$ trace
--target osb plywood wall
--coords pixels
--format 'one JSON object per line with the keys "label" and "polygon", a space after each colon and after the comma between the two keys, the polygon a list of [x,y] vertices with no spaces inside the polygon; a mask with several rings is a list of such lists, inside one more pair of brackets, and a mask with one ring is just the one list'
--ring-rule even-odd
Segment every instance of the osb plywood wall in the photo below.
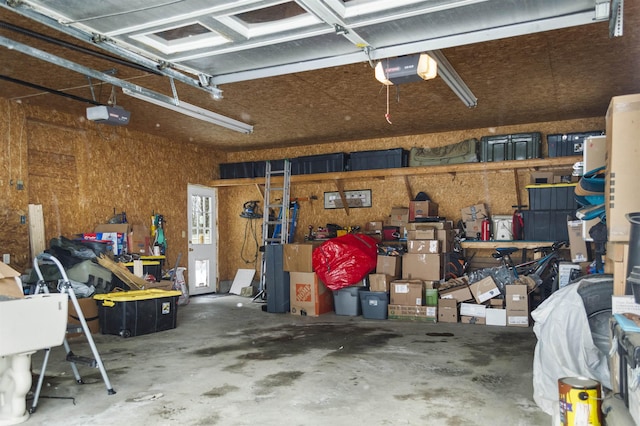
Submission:
{"label": "osb plywood wall", "polygon": [[9,101],[0,101],[0,128],[3,134],[2,167],[0,174],[0,185],[4,187],[5,196],[0,203],[2,222],[0,229],[0,251],[11,254],[11,266],[22,272],[32,264],[29,250],[28,223],[21,223],[21,217],[27,215],[28,204],[42,204],[46,241],[59,236],[73,238],[77,233],[92,232],[97,224],[106,223],[115,213],[126,212],[129,223],[150,226],[153,212],[164,215],[166,222],[167,264],[173,266],[179,253],[183,254],[181,265],[186,266],[187,252],[187,184],[208,184],[225,155],[205,147],[191,144],[176,144],[169,140],[154,138],[144,134],[131,132],[124,128],[87,123],[84,118],[59,114],[54,111],[33,108]]}
{"label": "osb plywood wall", "polygon": [[[479,203],[485,203],[492,214],[513,214],[512,206],[517,204],[519,187],[522,202],[526,203],[528,199],[526,187],[530,182],[530,171],[519,171],[516,178],[512,169],[497,171],[411,176],[409,182],[414,194],[420,191],[426,192],[432,200],[438,203],[440,215],[455,221],[460,220],[460,208]],[[605,128],[604,116],[561,122],[550,122],[424,135],[390,139],[378,139],[337,144],[324,144],[292,149],[264,150],[228,154],[228,162],[254,161],[339,152],[350,152],[381,149],[442,146],[474,137],[479,139],[483,136],[535,131],[543,133],[543,156],[547,155],[545,134],[601,130]],[[387,177],[383,179],[343,180],[345,190],[372,189],[372,208],[350,209],[348,216],[344,209],[324,209],[323,202],[324,192],[338,190],[333,183],[296,183],[291,186],[291,198],[309,199],[300,203],[299,220],[295,236],[295,242],[302,242],[311,225],[314,229],[330,223],[342,226],[364,226],[366,222],[385,220],[393,206],[407,206],[410,199],[403,177]],[[219,189],[221,212],[220,240],[230,241],[226,246],[227,252],[220,255],[221,276],[233,277],[237,268],[249,268],[255,265],[246,263],[240,256],[251,259],[246,253],[255,253],[253,234],[247,232],[251,227],[249,222],[254,222],[258,241],[261,237],[260,221],[240,218],[243,203],[248,200],[262,200],[260,192],[253,185]],[[230,211],[230,215],[224,216],[223,210]],[[258,261],[256,267],[257,272],[260,266]]]}

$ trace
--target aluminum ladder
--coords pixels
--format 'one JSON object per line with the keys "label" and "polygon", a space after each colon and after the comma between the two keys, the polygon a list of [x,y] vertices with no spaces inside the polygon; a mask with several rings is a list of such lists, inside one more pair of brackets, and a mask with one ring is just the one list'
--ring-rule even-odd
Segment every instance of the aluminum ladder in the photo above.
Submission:
{"label": "aluminum ladder", "polygon": [[[72,351],[66,337],[64,338],[63,343],[66,353],[66,360],[70,363],[75,379],[78,384],[84,384],[76,364],[78,363],[99,369],[106,387],[108,395],[112,395],[116,393],[111,384],[99,353],[92,336],[90,330],[69,279],[60,261],[55,257],[47,253],[42,253],[34,258],[33,265],[38,277],[35,294],[41,293],[49,293],[49,291],[40,268],[40,264],[52,264],[57,267],[62,277],[58,285],[58,291],[61,293],[67,293],[75,309],[80,325],[67,325],[67,333],[83,333],[87,340],[91,349],[94,358],[75,355]],[[51,350],[46,347],[43,362],[31,407],[29,412],[33,413],[36,411]]]}
{"label": "aluminum ladder", "polygon": [[[261,264],[260,286],[258,293],[254,298],[255,301],[258,298],[266,299],[266,249],[266,245],[275,244],[285,244],[289,242],[290,208],[290,187],[291,163],[289,159],[283,159],[283,170],[273,170],[271,161],[266,161],[265,176],[264,210],[262,228],[262,247],[263,252]],[[282,186],[277,186],[272,185],[272,176],[282,176]],[[273,209],[279,211],[275,220],[270,213]],[[273,233],[268,232],[273,225]]]}

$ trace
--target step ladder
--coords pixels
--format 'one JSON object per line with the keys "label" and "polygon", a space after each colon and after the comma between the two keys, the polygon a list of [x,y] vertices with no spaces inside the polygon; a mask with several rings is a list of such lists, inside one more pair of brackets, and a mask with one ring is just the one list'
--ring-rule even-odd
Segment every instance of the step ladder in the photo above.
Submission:
{"label": "step ladder", "polygon": [[[67,293],[74,307],[80,323],[79,325],[67,325],[67,333],[83,333],[87,340],[93,354],[93,358],[83,356],[79,356],[73,353],[66,337],[64,338],[63,343],[66,353],[66,359],[70,364],[77,384],[84,384],[78,369],[77,364],[82,364],[90,367],[99,369],[106,387],[108,395],[112,395],[116,393],[110,382],[105,368],[92,336],[90,330],[69,279],[64,268],[58,259],[47,253],[42,253],[34,258],[33,265],[38,277],[35,294],[42,293],[49,293],[49,291],[39,265],[55,265],[58,269],[62,277],[58,285],[58,291],[61,293]],[[51,350],[51,348],[46,348],[43,363],[34,395],[32,405],[29,411],[31,413],[35,413],[39,399]]]}
{"label": "step ladder", "polygon": [[[292,235],[290,235],[290,187],[291,163],[289,159],[284,159],[282,170],[273,170],[271,161],[266,161],[265,174],[264,212],[263,216],[262,233],[262,240],[263,252],[261,266],[260,284],[258,294],[254,297],[254,301],[258,298],[266,299],[266,267],[267,263],[266,258],[266,245],[275,244],[286,244],[292,240]],[[276,186],[272,185],[272,176],[282,176],[282,185]],[[270,214],[273,209],[278,211],[276,219]],[[273,227],[273,233],[270,233],[270,227]],[[292,226],[291,229],[296,230]]]}

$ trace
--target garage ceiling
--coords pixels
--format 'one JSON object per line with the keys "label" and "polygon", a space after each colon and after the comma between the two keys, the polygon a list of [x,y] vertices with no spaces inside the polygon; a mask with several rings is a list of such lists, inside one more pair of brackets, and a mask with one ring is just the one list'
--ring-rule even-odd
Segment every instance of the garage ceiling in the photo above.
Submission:
{"label": "garage ceiling", "polygon": [[[128,128],[167,137],[177,142],[193,141],[229,151],[304,145],[588,117],[604,116],[611,96],[640,92],[640,9],[636,2],[592,0],[307,0],[285,1],[261,0],[216,1],[206,0],[107,0],[99,2],[80,0],[0,0],[0,85],[3,97],[85,117],[86,100],[104,104],[112,101],[132,112]],[[379,60],[430,51],[439,63],[439,77],[390,87],[389,91],[375,79],[373,67]],[[123,94],[121,87],[133,87],[154,95],[169,96],[253,126],[253,133],[245,134],[204,122]],[[455,94],[460,85],[468,87],[466,101]]]}

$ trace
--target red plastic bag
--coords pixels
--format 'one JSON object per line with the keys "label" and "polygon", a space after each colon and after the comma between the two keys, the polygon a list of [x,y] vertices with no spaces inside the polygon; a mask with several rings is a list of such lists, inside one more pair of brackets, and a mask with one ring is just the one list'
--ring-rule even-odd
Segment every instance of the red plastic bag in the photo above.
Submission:
{"label": "red plastic bag", "polygon": [[314,269],[319,278],[325,283],[326,287],[332,290],[337,290],[355,284],[360,281],[375,269],[377,261],[377,243],[375,239],[363,234],[349,234],[328,240],[314,250],[312,254],[312,261]]}

